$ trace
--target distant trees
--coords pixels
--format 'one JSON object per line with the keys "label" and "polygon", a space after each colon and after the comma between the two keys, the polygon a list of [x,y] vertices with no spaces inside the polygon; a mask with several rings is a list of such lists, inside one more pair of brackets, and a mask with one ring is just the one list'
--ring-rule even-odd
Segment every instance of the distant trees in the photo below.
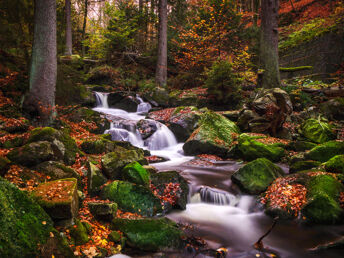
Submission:
{"label": "distant trees", "polygon": [[65,4],[66,22],[66,28],[65,37],[66,41],[65,50],[65,55],[70,56],[72,55],[72,32],[71,13],[71,0],[65,0]]}
{"label": "distant trees", "polygon": [[167,81],[167,0],[159,0],[159,24],[158,53],[155,78],[156,78],[156,83],[160,86],[166,85]]}
{"label": "distant trees", "polygon": [[263,71],[262,72],[262,79],[261,86],[264,88],[271,88],[280,87],[280,75],[279,71],[278,50],[278,20],[279,0],[262,0],[261,7],[261,23],[260,46],[260,67]]}
{"label": "distant trees", "polygon": [[34,37],[32,49],[32,55],[30,72],[29,91],[24,100],[23,107],[29,114],[38,118],[41,125],[48,125],[52,120],[55,103],[55,93],[57,69],[57,61],[56,57],[57,53],[56,48],[56,0],[35,0],[34,29]]}

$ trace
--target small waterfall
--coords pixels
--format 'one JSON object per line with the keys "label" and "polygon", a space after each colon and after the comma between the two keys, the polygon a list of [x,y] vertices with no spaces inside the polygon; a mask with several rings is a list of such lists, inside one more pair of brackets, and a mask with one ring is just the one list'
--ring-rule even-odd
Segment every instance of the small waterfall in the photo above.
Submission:
{"label": "small waterfall", "polygon": [[157,124],[157,131],[150,137],[145,141],[145,146],[147,146],[149,150],[159,150],[175,145],[177,145],[177,141],[176,138],[170,129],[162,123],[156,122]]}
{"label": "small waterfall", "polygon": [[98,108],[109,108],[108,103],[108,93],[98,92],[94,92],[96,99],[96,103]]}
{"label": "small waterfall", "polygon": [[202,202],[209,203],[217,205],[226,205],[235,206],[238,202],[238,198],[234,195],[221,190],[208,187],[201,187],[199,192],[200,196],[200,199]]}
{"label": "small waterfall", "polygon": [[148,113],[149,111],[152,107],[148,102],[144,102],[142,98],[137,95],[136,94],[136,98],[139,102],[139,104],[137,108],[137,113]]}

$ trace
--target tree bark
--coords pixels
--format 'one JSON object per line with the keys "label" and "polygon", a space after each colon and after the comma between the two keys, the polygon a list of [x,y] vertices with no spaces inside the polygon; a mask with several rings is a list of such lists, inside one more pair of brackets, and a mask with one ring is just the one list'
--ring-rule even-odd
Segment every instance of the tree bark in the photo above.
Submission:
{"label": "tree bark", "polygon": [[158,58],[156,70],[156,82],[159,86],[163,86],[166,85],[167,79],[167,0],[160,0],[159,3],[159,29],[158,50]]}
{"label": "tree bark", "polygon": [[261,24],[260,47],[260,59],[261,69],[263,69],[262,84],[262,88],[271,88],[280,87],[279,61],[278,58],[278,18],[279,0],[262,0],[261,7]]}
{"label": "tree bark", "polygon": [[36,117],[41,125],[47,125],[52,122],[53,116],[54,115],[56,79],[57,72],[56,27],[56,0],[35,0],[34,34],[31,62],[30,77],[29,83],[30,87],[29,91],[25,98],[23,105],[23,109],[27,111],[32,116]]}
{"label": "tree bark", "polygon": [[65,4],[66,22],[66,30],[65,34],[66,38],[65,55],[70,56],[72,55],[72,33],[71,14],[71,0],[65,0]]}
{"label": "tree bark", "polygon": [[85,45],[83,41],[85,40],[86,29],[87,23],[88,7],[88,0],[85,0],[85,5],[84,16],[82,32],[82,54],[83,58],[85,55]]}

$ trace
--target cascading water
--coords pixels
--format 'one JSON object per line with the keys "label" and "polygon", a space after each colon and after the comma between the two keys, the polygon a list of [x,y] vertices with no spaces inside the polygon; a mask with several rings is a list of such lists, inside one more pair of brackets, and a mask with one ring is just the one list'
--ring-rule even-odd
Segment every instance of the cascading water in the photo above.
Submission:
{"label": "cascading water", "polygon": [[[197,224],[192,234],[206,240],[209,247],[216,249],[223,246],[228,249],[227,257],[270,257],[254,249],[253,245],[267,230],[271,225],[272,219],[265,214],[254,196],[241,195],[239,191],[232,184],[230,177],[241,165],[236,162],[228,161],[216,164],[212,167],[201,168],[186,162],[194,157],[184,157],[182,150],[183,143],[178,143],[172,132],[164,125],[158,122],[144,119],[143,113],[148,112],[151,107],[148,103],[144,103],[142,99],[137,97],[140,103],[136,113],[129,113],[123,110],[107,108],[107,93],[94,92],[97,99],[97,107],[93,109],[108,115],[112,121],[110,129],[105,132],[111,134],[113,140],[128,141],[138,147],[149,149],[153,155],[164,157],[170,160],[166,162],[153,164],[158,170],[177,170],[189,182],[190,190],[190,200],[184,211],[175,211],[167,215],[170,219],[187,224]],[[342,257],[335,252],[328,256],[309,256],[306,250],[332,239],[337,239],[344,231],[343,227],[337,226],[330,228],[326,227],[308,228],[300,227],[294,223],[285,223],[277,225],[264,241],[264,247],[275,250],[282,258],[327,257]],[[154,123],[155,132],[144,138],[138,128],[138,121],[143,120],[149,123]],[[286,240],[292,235],[293,240]],[[209,257],[200,255],[196,257]]]}
{"label": "cascading water", "polygon": [[149,102],[144,102],[142,98],[137,95],[136,94],[136,98],[139,102],[139,104],[137,108],[137,113],[148,113],[152,107]]}

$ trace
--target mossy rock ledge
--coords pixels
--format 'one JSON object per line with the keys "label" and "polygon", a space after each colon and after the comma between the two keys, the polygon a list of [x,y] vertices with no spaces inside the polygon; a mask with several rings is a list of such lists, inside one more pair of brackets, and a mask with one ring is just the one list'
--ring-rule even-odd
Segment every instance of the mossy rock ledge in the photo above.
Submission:
{"label": "mossy rock ledge", "polygon": [[307,120],[302,124],[301,129],[301,133],[308,139],[313,142],[318,143],[324,143],[331,140],[334,140],[336,137],[331,128],[331,125],[326,122],[321,120],[322,119],[314,119],[312,118]]}
{"label": "mossy rock ledge", "polygon": [[183,146],[184,153],[187,155],[212,154],[222,157],[228,157],[232,148],[232,143],[234,139],[234,135],[240,133],[240,131],[236,124],[223,116],[214,112],[209,111],[203,114],[199,122],[199,126],[192,134]]}
{"label": "mossy rock ledge", "polygon": [[112,226],[115,230],[119,230],[124,233],[127,239],[126,243],[130,246],[144,251],[149,251],[153,252],[174,249],[174,250],[182,247],[182,242],[181,237],[183,236],[183,232],[177,227],[176,223],[166,218],[160,218],[156,219],[152,218],[137,219],[133,220],[127,219],[115,218],[112,222]]}
{"label": "mossy rock ledge", "polygon": [[103,199],[112,201],[117,203],[119,209],[130,212],[137,213],[144,216],[152,216],[162,212],[162,206],[159,199],[148,189],[140,185],[133,184],[129,182],[121,181],[113,181],[113,182],[105,186],[102,190],[100,195]]}
{"label": "mossy rock ledge", "polygon": [[325,162],[337,155],[343,155],[344,153],[344,142],[342,141],[331,141],[324,143],[315,147],[305,154],[305,158],[311,160],[319,161],[321,162]]}
{"label": "mossy rock ledge", "polygon": [[101,186],[105,184],[107,181],[106,177],[102,174],[101,170],[95,165],[90,162],[87,163],[88,174],[87,172],[88,181],[87,179],[88,185],[88,192],[93,196],[97,195],[100,191]]}
{"label": "mossy rock ledge", "polygon": [[274,164],[266,158],[260,158],[250,162],[245,165],[232,175],[231,180],[236,184],[244,191],[250,194],[259,194],[265,191],[270,184],[277,178],[283,176],[284,174],[283,170],[278,166]]}
{"label": "mossy rock ledge", "polygon": [[134,183],[144,186],[149,187],[150,183],[150,175],[148,171],[144,168],[137,162],[132,162],[124,167],[122,171],[122,176],[123,180],[125,180]]}
{"label": "mossy rock ledge", "polygon": [[340,173],[344,174],[344,155],[337,155],[335,156],[329,160],[324,164],[325,166],[326,171],[336,173]]}
{"label": "mossy rock ledge", "polygon": [[54,230],[52,221],[48,214],[24,192],[20,191],[17,187],[0,177],[0,223],[1,227],[0,234],[0,257],[36,257],[40,256],[40,252],[38,246],[44,246],[50,237],[50,233]]}

